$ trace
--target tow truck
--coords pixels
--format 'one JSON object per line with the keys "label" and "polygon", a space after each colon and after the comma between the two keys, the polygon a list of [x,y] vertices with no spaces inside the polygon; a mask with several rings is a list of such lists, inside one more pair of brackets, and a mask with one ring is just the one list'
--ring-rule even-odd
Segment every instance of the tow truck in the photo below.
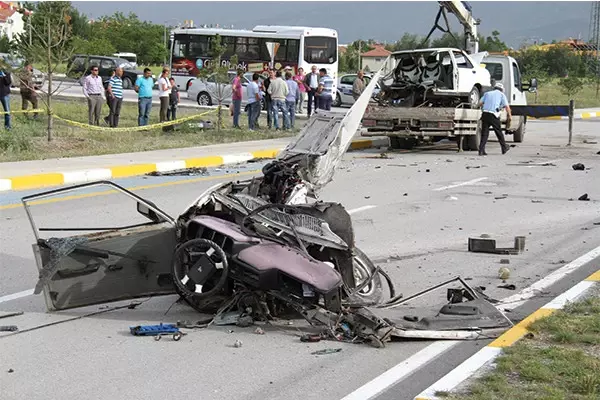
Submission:
{"label": "tow truck", "polygon": [[[537,91],[537,81],[533,79],[527,83],[523,83],[519,65],[514,58],[504,54],[491,54],[479,51],[477,27],[481,22],[473,17],[469,3],[460,1],[439,1],[440,8],[434,26],[424,41],[437,29],[450,33],[447,13],[453,13],[463,26],[465,37],[464,50],[456,48],[434,48],[395,52],[390,55],[393,66],[390,71],[382,71],[380,82],[381,90],[376,99],[376,104],[368,107],[362,119],[362,136],[389,136],[391,148],[409,149],[424,141],[435,142],[445,139],[457,141],[459,150],[477,150],[479,145],[481,111],[477,107],[482,94],[492,89],[496,82],[501,82],[510,105],[526,106],[526,91]],[[524,140],[527,120],[526,116],[514,116],[507,127],[507,115],[504,110],[500,116],[502,128],[506,133],[513,136],[513,141],[519,143]],[[442,17],[445,22],[445,28],[439,25]]]}

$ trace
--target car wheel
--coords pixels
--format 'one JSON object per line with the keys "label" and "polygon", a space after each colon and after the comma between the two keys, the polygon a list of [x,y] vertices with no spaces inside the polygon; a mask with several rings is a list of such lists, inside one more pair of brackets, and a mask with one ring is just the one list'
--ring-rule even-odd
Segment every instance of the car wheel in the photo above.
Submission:
{"label": "car wheel", "polygon": [[336,98],[333,104],[334,107],[339,107],[343,104],[342,103],[341,97],[339,93],[340,92],[336,93]]}
{"label": "car wheel", "polygon": [[131,82],[130,78],[124,78],[123,81],[123,89],[131,89],[132,85],[132,80]]}
{"label": "car wheel", "polygon": [[202,92],[198,94],[197,101],[199,105],[204,106],[211,106],[212,104],[212,100],[209,94],[205,92]]}
{"label": "car wheel", "polygon": [[471,90],[469,94],[469,101],[471,105],[475,106],[479,103],[480,99],[480,92],[478,88],[479,87],[474,86]]}
{"label": "car wheel", "polygon": [[526,123],[524,119],[524,117],[519,127],[513,134],[513,141],[516,143],[522,143],[526,132]]}

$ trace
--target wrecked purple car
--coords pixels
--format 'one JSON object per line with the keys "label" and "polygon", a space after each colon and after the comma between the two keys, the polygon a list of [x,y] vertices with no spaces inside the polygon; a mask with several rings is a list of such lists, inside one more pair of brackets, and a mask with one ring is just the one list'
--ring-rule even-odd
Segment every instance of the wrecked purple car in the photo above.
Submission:
{"label": "wrecked purple car", "polygon": [[[140,297],[177,294],[198,312],[214,314],[214,319],[231,312],[255,320],[268,320],[292,311],[325,330],[330,339],[367,342],[379,347],[393,337],[466,339],[477,338],[483,329],[505,327],[511,323],[489,303],[483,294],[466,286],[453,301],[455,305],[436,317],[409,324],[381,314],[403,303],[388,275],[355,246],[351,217],[341,204],[318,201],[317,192],[332,179],[335,168],[346,151],[359,125],[376,83],[376,77],[345,116],[323,113],[314,115],[296,138],[274,161],[264,166],[261,177],[215,185],[206,191],[177,218],[173,218],[154,204],[112,182],[100,181],[54,190],[22,198],[37,240],[33,247],[39,272],[35,293],[44,293],[48,310],[60,310]],[[37,228],[31,215],[28,203],[34,200],[96,185],[106,185],[134,199],[139,213],[146,217],[148,222],[90,234],[61,238],[40,239],[39,232],[57,230],[52,228]],[[461,307],[457,303],[470,305],[468,317],[450,311]],[[391,298],[384,302],[384,288]]]}

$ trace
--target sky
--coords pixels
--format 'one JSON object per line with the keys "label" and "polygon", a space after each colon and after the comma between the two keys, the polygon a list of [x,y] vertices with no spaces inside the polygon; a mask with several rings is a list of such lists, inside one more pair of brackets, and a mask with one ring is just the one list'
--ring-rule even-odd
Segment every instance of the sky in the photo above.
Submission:
{"label": "sky", "polygon": [[[258,24],[307,26],[332,28],[338,31],[340,44],[346,44],[358,39],[373,39],[383,42],[395,42],[406,32],[426,35],[433,25],[439,7],[436,1],[366,1],[346,2],[306,1],[256,2],[252,1],[236,2],[225,1],[163,2],[146,1],[134,2],[123,1],[115,2],[76,2],[72,4],[91,19],[119,11],[127,14],[133,11],[141,19],[163,24],[173,25],[192,19],[195,25],[208,24],[232,25],[236,28],[249,29]],[[581,38],[585,40],[589,39],[589,26],[592,2],[586,1],[554,2],[506,1],[471,1],[474,17],[481,19],[480,32],[486,36],[495,30],[499,31],[502,39],[510,46],[518,47],[523,43],[536,40],[550,42],[554,39]],[[462,30],[451,14],[451,24],[454,31]]]}

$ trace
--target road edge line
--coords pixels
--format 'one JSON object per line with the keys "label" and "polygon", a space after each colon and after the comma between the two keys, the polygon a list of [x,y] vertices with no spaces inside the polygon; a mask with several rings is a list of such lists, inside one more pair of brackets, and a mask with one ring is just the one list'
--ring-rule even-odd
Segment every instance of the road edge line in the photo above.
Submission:
{"label": "road edge line", "polygon": [[416,396],[413,400],[441,400],[435,394],[439,392],[450,392],[455,389],[463,382],[474,375],[484,366],[494,361],[497,357],[501,355],[503,348],[510,347],[524,337],[528,332],[528,328],[530,324],[539,319],[548,316],[561,309],[568,303],[576,300],[583,295],[591,288],[600,282],[600,270],[598,270],[552,300],[536,310],[520,322],[505,332],[499,337],[473,355],[433,384]]}

